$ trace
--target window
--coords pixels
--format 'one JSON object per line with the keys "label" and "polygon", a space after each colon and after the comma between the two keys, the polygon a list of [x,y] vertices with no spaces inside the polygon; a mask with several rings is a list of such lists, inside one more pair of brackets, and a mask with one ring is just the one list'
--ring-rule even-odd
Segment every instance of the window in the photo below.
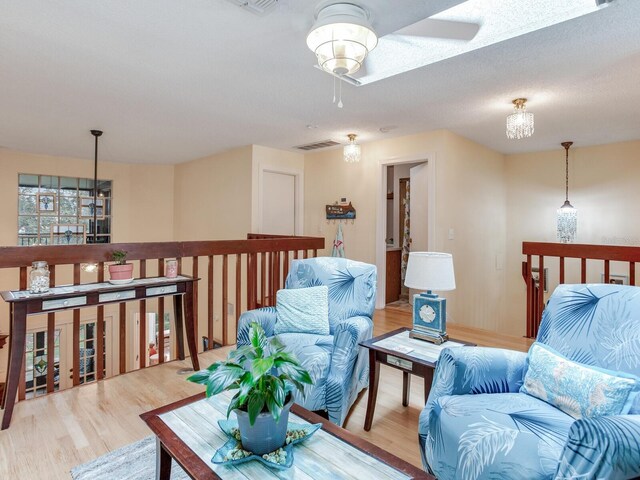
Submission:
{"label": "window", "polygon": [[97,189],[97,197],[94,202],[93,179],[24,174],[19,174],[18,189],[18,245],[70,245],[94,242],[94,228],[96,235],[96,243],[110,243],[111,237],[112,182],[108,180],[98,180]]}
{"label": "window", "polygon": [[[49,359],[49,353],[47,350],[47,331],[38,331],[26,334],[25,363],[25,380],[26,384],[25,393],[25,398],[32,398],[46,394],[47,375],[47,371],[50,366]],[[55,330],[53,363],[54,373],[54,391],[58,390],[60,386],[59,364],[60,360],[60,329]]]}

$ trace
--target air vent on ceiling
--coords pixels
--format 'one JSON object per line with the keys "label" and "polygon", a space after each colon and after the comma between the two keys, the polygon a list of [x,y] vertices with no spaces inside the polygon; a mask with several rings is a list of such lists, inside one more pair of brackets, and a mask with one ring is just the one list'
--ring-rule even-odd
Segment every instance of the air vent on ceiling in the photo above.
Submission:
{"label": "air vent on ceiling", "polygon": [[329,139],[330,140],[325,140],[308,144],[296,146],[292,147],[294,148],[307,151],[325,148],[334,146],[339,144],[339,143]]}
{"label": "air vent on ceiling", "polygon": [[279,0],[228,0],[236,5],[241,7],[255,14],[260,15],[265,15],[275,8]]}

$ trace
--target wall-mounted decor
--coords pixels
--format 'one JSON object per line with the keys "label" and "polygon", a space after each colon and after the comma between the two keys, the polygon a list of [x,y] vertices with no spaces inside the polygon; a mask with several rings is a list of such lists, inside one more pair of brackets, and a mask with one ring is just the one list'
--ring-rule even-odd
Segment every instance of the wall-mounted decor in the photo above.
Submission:
{"label": "wall-mounted decor", "polygon": [[86,243],[85,225],[81,224],[55,224],[51,226],[51,239],[50,244],[55,245],[77,245]]}
{"label": "wall-mounted decor", "polygon": [[[625,285],[629,285],[629,276],[625,275],[611,274],[609,276],[609,284]],[[605,277],[604,273],[600,273],[600,281],[601,283],[605,283],[605,281],[604,277]]]}
{"label": "wall-mounted decor", "polygon": [[104,198],[99,198],[95,199],[95,204],[93,197],[81,196],[79,199],[79,212],[81,218],[94,218],[94,212],[95,214],[95,218],[100,220],[104,219],[105,215],[105,202]]}
{"label": "wall-mounted decor", "polygon": [[56,195],[52,193],[38,193],[37,196],[37,207],[39,213],[57,213],[57,208]]}
{"label": "wall-mounted decor", "polygon": [[337,204],[331,205],[326,205],[326,220],[352,220],[356,218],[356,211],[350,201],[348,205],[341,205]]}

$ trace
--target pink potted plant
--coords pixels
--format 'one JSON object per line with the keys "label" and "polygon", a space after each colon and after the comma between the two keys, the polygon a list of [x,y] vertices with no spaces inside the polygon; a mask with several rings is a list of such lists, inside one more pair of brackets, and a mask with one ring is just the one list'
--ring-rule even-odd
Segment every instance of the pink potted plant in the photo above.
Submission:
{"label": "pink potted plant", "polygon": [[133,281],[133,264],[126,262],[127,252],[120,250],[116,250],[112,252],[112,259],[116,264],[109,265],[110,283],[127,283]]}

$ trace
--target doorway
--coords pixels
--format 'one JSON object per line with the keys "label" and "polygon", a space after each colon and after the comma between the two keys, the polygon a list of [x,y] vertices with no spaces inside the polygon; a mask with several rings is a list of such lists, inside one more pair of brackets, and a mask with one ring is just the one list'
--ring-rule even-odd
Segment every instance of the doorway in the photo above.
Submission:
{"label": "doorway", "polygon": [[404,300],[405,309],[410,310],[408,290],[403,287],[403,276],[409,251],[426,251],[435,247],[435,155],[431,153],[419,156],[384,160],[380,162],[380,181],[379,206],[377,218],[376,263],[378,270],[378,295],[376,301],[376,308],[383,308],[388,304]]}

